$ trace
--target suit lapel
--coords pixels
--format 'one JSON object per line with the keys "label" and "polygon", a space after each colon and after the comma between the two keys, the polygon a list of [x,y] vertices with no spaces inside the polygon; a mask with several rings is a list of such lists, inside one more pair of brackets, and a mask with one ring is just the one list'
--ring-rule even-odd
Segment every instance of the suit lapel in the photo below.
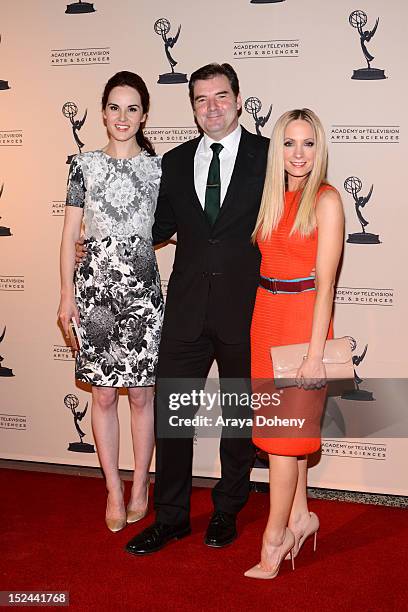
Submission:
{"label": "suit lapel", "polygon": [[246,130],[242,127],[241,137],[236,158],[234,167],[229,185],[217,219],[215,223],[216,226],[226,213],[236,198],[237,194],[240,191],[250,175],[254,154],[248,146],[248,142]]}
{"label": "suit lapel", "polygon": [[201,139],[201,137],[191,141],[192,147],[188,152],[186,151],[184,166],[182,172],[185,182],[186,192],[186,196],[203,219],[209,225],[208,221],[195,189],[194,172],[194,168],[195,154],[199,143]]}

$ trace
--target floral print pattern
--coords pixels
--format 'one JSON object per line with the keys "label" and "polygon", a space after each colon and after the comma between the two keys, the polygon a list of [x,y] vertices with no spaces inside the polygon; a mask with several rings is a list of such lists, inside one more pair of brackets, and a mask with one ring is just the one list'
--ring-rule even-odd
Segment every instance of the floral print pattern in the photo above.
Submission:
{"label": "floral print pattern", "polygon": [[118,387],[148,386],[154,384],[160,335],[164,308],[157,263],[152,244],[151,233],[161,174],[160,157],[151,157],[143,151],[138,157],[116,160],[99,150],[77,155],[71,164],[68,182],[67,205],[85,208],[83,217],[87,255],[78,268],[75,280],[76,298],[80,316],[82,347],[76,358],[76,378],[92,385]]}

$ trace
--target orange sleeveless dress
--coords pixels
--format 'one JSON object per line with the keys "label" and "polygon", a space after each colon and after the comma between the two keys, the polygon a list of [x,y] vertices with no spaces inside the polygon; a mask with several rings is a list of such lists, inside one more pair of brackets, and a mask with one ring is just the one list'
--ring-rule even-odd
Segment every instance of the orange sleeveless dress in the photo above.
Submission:
{"label": "orange sleeveless dress", "polygon": [[[271,395],[277,392],[273,383],[273,370],[270,347],[309,342],[311,337],[313,314],[316,291],[312,290],[299,293],[275,294],[259,286],[257,292],[251,327],[251,376],[253,393],[267,392]],[[307,390],[290,387],[280,392],[280,406],[260,407],[254,414],[253,443],[270,454],[294,456],[309,454],[320,449],[320,422],[326,395],[326,389]],[[298,209],[299,192],[286,192],[284,210],[280,223],[268,240],[257,240],[262,257],[260,272],[261,276],[283,280],[298,279],[309,277],[316,264],[318,235],[316,230],[306,237],[302,237],[297,233],[289,235]],[[281,421],[267,421],[275,417],[293,419],[305,419],[304,427],[280,425]],[[319,189],[318,198],[323,191],[334,188],[328,185],[324,185]],[[328,338],[332,338],[332,322],[330,322]]]}

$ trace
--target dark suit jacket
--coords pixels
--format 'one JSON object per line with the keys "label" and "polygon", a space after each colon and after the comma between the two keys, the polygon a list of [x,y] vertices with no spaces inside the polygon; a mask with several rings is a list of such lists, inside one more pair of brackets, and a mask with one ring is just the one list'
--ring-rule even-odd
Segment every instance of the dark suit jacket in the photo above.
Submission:
{"label": "dark suit jacket", "polygon": [[163,156],[161,184],[153,229],[153,240],[155,244],[166,241],[177,231],[177,246],[173,268],[168,287],[162,335],[186,341],[195,340],[203,330],[210,289],[212,304],[215,298],[217,305],[215,327],[221,340],[227,343],[239,343],[248,340],[252,313],[259,276],[260,254],[258,248],[251,244],[250,239],[257,217],[263,189],[269,139],[251,134],[243,128],[233,174],[218,217],[213,227],[208,222],[195,191],[194,180],[194,157],[200,138],[183,143]]}

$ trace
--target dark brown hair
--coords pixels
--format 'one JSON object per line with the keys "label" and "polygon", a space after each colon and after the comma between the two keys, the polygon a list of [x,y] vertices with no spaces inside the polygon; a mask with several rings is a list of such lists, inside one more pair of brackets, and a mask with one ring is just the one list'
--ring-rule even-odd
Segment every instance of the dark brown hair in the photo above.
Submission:
{"label": "dark brown hair", "polygon": [[[134,89],[139,93],[141,100],[143,113],[148,113],[150,104],[150,96],[145,83],[141,77],[135,73],[127,71],[122,71],[117,73],[108,80],[105,86],[102,97],[102,109],[105,110],[109,95],[113,88],[120,86],[128,86]],[[156,155],[154,148],[147,137],[143,134],[144,123],[141,124],[137,133],[136,134],[136,140],[140,147],[146,150],[149,155],[154,156]]]}

